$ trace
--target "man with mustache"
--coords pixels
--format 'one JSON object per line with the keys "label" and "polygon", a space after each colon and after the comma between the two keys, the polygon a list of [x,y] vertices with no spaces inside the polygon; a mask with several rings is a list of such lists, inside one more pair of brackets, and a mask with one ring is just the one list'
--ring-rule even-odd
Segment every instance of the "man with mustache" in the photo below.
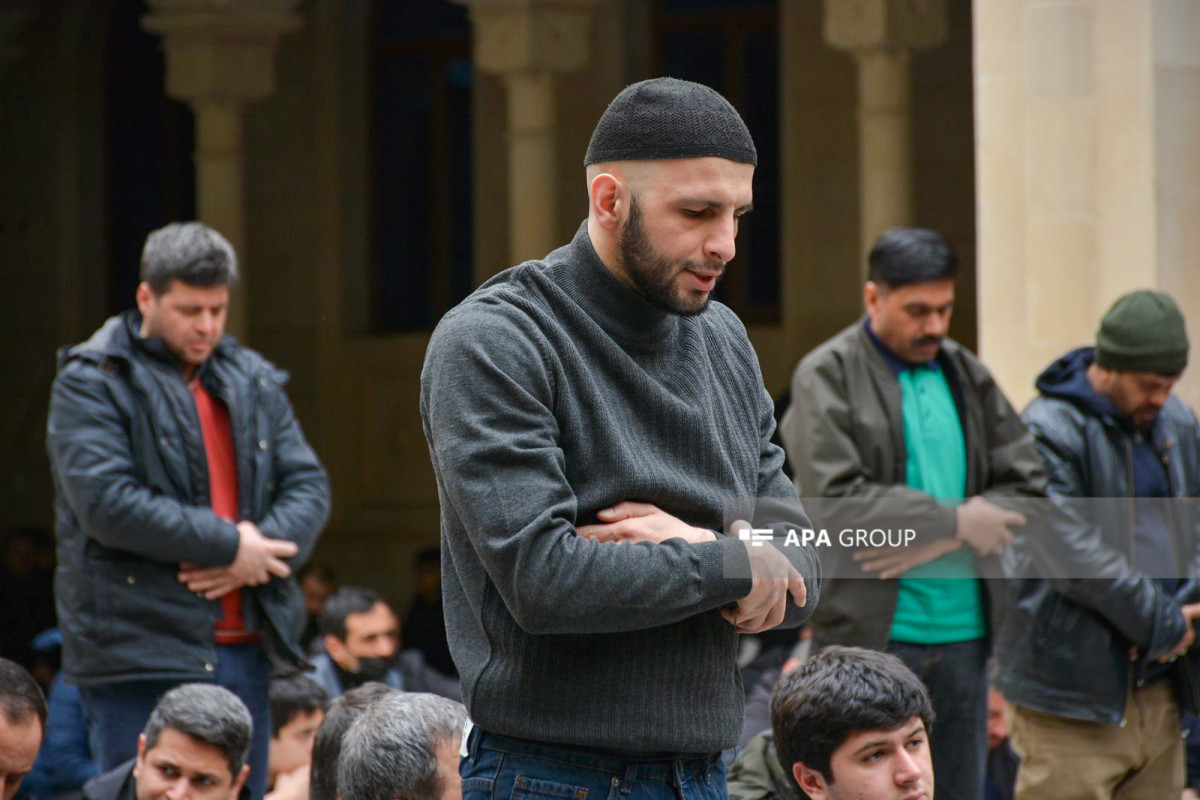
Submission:
{"label": "man with mustache", "polygon": [[736,665],[738,633],[799,624],[818,601],[819,566],[813,547],[760,545],[724,532],[727,503],[780,500],[772,530],[782,542],[789,527],[811,527],[782,468],[783,452],[772,442],[773,406],[743,324],[711,295],[734,251],[738,222],[751,208],[756,152],[749,130],[730,103],[708,86],[663,77],[629,86],[614,99],[595,128],[585,159],[590,214],[567,246],[498,274],[445,316],[431,338],[422,375],[421,413],[439,489],[446,630],[473,728],[465,743],[461,790],[466,800],[529,794],[723,799],[727,787],[720,753],[738,743],[744,693]]}
{"label": "man with mustache", "polygon": [[329,514],[330,494],[327,475],[304,437],[284,389],[288,375],[223,332],[232,290],[238,279],[237,257],[228,240],[200,222],[172,223],[147,235],[134,309],[109,319],[85,343],[61,349],[50,405],[46,436],[56,494],[58,558],[55,586],[65,680],[79,687],[94,759],[104,771],[133,756],[139,734],[162,693],[184,682],[216,682],[244,701],[255,721],[249,785],[256,799],[264,796],[270,733],[268,691],[271,670],[294,671],[305,666],[298,640],[304,617],[303,601],[291,571],[307,560]]}
{"label": "man with mustache", "polygon": [[[864,287],[865,317],[817,348],[800,362],[792,378],[791,401],[780,429],[803,497],[844,499],[916,532],[913,546],[891,549],[839,548],[824,556],[829,582],[812,622],[815,643],[850,645],[885,650],[900,657],[929,688],[940,726],[931,753],[941,794],[961,800],[982,798],[987,750],[987,661],[991,628],[983,577],[999,577],[998,558],[1025,517],[993,502],[998,496],[1040,496],[1045,480],[1034,441],[988,371],[973,354],[947,337],[954,301],[958,259],[947,241],[933,230],[901,228],[884,232],[870,252],[868,279]],[[814,511],[817,526],[832,526]]]}
{"label": "man with mustache", "polygon": [[1040,394],[1023,413],[1048,468],[1052,497],[1085,499],[1067,505],[1087,514],[1086,561],[1066,580],[1014,580],[998,654],[997,685],[1009,701],[1012,744],[1022,758],[1016,789],[1017,800],[1180,797],[1184,787],[1185,760],[1180,728],[1180,707],[1194,711],[1200,698],[1193,622],[1200,614],[1200,528],[1186,498],[1200,496],[1200,426],[1190,408],[1171,393],[1187,363],[1189,346],[1184,318],[1169,295],[1141,289],[1120,297],[1101,320],[1095,346],[1073,350],[1049,366],[1036,380]]}

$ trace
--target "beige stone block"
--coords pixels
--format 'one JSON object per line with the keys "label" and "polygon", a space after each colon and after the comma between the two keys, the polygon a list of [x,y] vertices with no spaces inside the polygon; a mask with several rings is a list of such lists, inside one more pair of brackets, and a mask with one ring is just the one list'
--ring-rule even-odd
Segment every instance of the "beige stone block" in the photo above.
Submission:
{"label": "beige stone block", "polygon": [[1092,36],[1094,17],[1092,5],[1082,3],[1057,3],[1053,4],[1027,4],[1023,11],[1025,70],[1027,89],[1031,97],[1063,98],[1089,94],[1091,90],[1091,75],[1093,67],[1093,45]]}
{"label": "beige stone block", "polygon": [[1157,179],[1160,185],[1171,191],[1184,192],[1200,188],[1200,67],[1175,67],[1155,69],[1155,144],[1157,159]]}
{"label": "beige stone block", "polygon": [[1154,56],[1155,64],[1166,65],[1200,67],[1200,3],[1195,0],[1154,0],[1153,16]]}
{"label": "beige stone block", "polygon": [[981,76],[1020,74],[1023,68],[1024,41],[1022,27],[1022,3],[1015,0],[973,0],[974,22],[972,29],[974,44],[975,74]]}
{"label": "beige stone block", "polygon": [[1090,335],[1092,316],[1089,298],[1093,288],[1091,277],[1095,258],[1093,225],[1087,220],[1060,219],[1051,221],[1035,218],[1027,230],[1026,271],[1024,285],[1028,319],[1026,335],[1032,345],[1046,345],[1084,340]]}
{"label": "beige stone block", "polygon": [[1033,100],[1025,105],[1024,126],[1025,163],[1027,171],[1026,197],[1030,214],[1035,217],[1092,214],[1094,193],[1095,135],[1094,104],[1087,96],[1063,96],[1058,98]]}
{"label": "beige stone block", "polygon": [[1096,70],[1119,69],[1146,65],[1150,60],[1152,43],[1153,13],[1154,0],[1097,0],[1094,4],[1094,66]]}

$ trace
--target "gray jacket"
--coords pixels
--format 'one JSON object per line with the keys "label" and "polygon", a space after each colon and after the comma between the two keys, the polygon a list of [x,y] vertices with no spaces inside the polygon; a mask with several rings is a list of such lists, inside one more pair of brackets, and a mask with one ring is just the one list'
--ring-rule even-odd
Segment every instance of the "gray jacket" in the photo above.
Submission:
{"label": "gray jacket", "polygon": [[[875,500],[893,509],[904,503],[905,517],[919,534],[955,534],[955,510],[906,485],[906,452],[900,383],[859,321],[824,343],[801,360],[792,377],[791,404],[781,422],[781,435],[796,471],[796,481],[801,497],[855,498],[865,504]],[[1045,474],[1032,437],[982,362],[970,351],[947,339],[938,356],[954,397],[964,435],[967,460],[966,496],[1009,497],[1044,497]],[[829,579],[811,623],[820,642],[882,649],[888,640],[899,589],[899,580]],[[825,555],[827,573],[844,576],[857,569],[849,548],[837,548]],[[1002,591],[996,580],[987,581],[992,630],[998,628]],[[998,558],[990,557],[976,561],[981,578],[996,579],[1003,576]]]}
{"label": "gray jacket", "polygon": [[[211,511],[206,457],[195,405],[178,365],[159,338],[139,338],[140,316],[130,312],[108,320],[86,343],[61,350],[50,402],[47,441],[56,494],[58,561],[55,585],[57,612],[64,639],[63,662],[67,681],[84,685],[133,679],[212,680],[215,662],[213,624],[221,615],[220,603],[192,593],[176,577],[181,562],[213,567],[232,563],[240,543],[236,527]],[[227,335],[198,373],[209,391],[228,406],[237,462],[240,518],[255,522],[265,537],[294,540],[300,551],[290,561],[294,569],[306,562],[329,513],[330,497],[327,476],[302,433],[283,388],[287,375]],[[304,606],[295,580],[273,578],[268,584],[244,590],[244,618],[278,668],[293,669],[304,664],[297,640],[304,621]]]}

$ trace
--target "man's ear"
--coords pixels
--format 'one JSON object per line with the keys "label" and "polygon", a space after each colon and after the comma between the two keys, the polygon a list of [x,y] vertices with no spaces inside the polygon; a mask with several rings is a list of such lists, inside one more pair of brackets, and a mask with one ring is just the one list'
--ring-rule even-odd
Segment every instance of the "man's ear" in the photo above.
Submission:
{"label": "man's ear", "polygon": [[251,771],[249,764],[244,764],[241,769],[236,779],[234,780],[230,791],[229,800],[237,800],[246,781]]}
{"label": "man's ear", "polygon": [[323,641],[326,651],[332,660],[339,664],[343,663],[347,654],[345,643],[340,640],[334,634],[330,633],[325,635]]}
{"label": "man's ear", "polygon": [[864,307],[870,315],[879,303],[882,293],[881,287],[876,282],[868,280],[864,285],[863,294]]}
{"label": "man's ear", "polygon": [[803,791],[812,800],[827,800],[829,794],[826,781],[823,775],[801,763],[797,762],[792,767],[793,776]]}
{"label": "man's ear", "polygon": [[622,184],[613,174],[605,172],[597,175],[592,179],[589,185],[589,199],[591,216],[596,219],[599,225],[608,230],[615,230],[619,224],[622,189]]}
{"label": "man's ear", "polygon": [[155,297],[153,291],[147,282],[141,281],[137,287],[135,294],[136,306],[143,317],[147,316],[152,306]]}
{"label": "man's ear", "polygon": [[144,763],[146,748],[146,735],[143,733],[138,736],[137,753],[136,758],[132,773],[135,779],[139,776],[139,773]]}

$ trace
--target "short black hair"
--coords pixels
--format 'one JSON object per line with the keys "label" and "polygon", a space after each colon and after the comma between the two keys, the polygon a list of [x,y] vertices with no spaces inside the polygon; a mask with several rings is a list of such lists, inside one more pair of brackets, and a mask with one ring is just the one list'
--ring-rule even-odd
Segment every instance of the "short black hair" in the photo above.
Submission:
{"label": "short black hair", "polygon": [[778,760],[795,783],[792,766],[801,763],[833,782],[830,765],[833,752],[856,732],[872,730],[894,730],[912,718],[920,717],[928,732],[932,730],[934,713],[928,692],[916,675],[898,658],[889,654],[861,648],[828,646],[783,678],[774,690],[771,701],[771,717]]}
{"label": "short black hair", "polygon": [[309,800],[336,800],[338,793],[337,789],[338,771],[343,740],[351,726],[375,700],[397,690],[378,682],[369,682],[347,692],[329,705],[324,719],[317,731],[314,741],[310,779]]}
{"label": "short black hair", "polygon": [[226,285],[232,288],[238,282],[238,267],[237,256],[230,243],[218,232],[200,222],[175,222],[151,232],[144,243],[141,259],[141,279],[147,283],[157,297],[169,290],[172,280],[178,280],[190,286],[207,287]]}
{"label": "short black hair", "polygon": [[905,285],[940,280],[952,280],[957,277],[959,266],[958,258],[949,242],[940,234],[932,230],[917,228],[894,228],[883,232],[870,252],[868,279],[887,288],[897,288]]}
{"label": "short black hair", "polygon": [[293,675],[272,680],[269,687],[269,701],[272,729],[272,738],[278,738],[280,730],[298,715],[325,709],[328,701],[328,694],[322,686],[306,675],[297,673]]}
{"label": "short black hair", "polygon": [[143,731],[147,752],[155,747],[163,730],[172,729],[219,749],[226,758],[232,778],[236,780],[247,759],[252,741],[253,723],[250,713],[244,703],[228,689],[209,683],[189,683],[176,687],[163,695],[152,712]]}
{"label": "short black hair", "polygon": [[11,725],[23,725],[31,718],[36,716],[39,721],[43,737],[45,733],[47,716],[47,706],[45,698],[35,679],[25,668],[14,662],[0,657],[0,709],[6,722]]}
{"label": "short black hair", "polygon": [[379,603],[386,603],[378,593],[362,587],[344,586],[333,593],[327,600],[318,622],[319,633],[323,636],[331,634],[341,641],[345,641],[347,630],[346,619],[349,615],[368,613]]}

